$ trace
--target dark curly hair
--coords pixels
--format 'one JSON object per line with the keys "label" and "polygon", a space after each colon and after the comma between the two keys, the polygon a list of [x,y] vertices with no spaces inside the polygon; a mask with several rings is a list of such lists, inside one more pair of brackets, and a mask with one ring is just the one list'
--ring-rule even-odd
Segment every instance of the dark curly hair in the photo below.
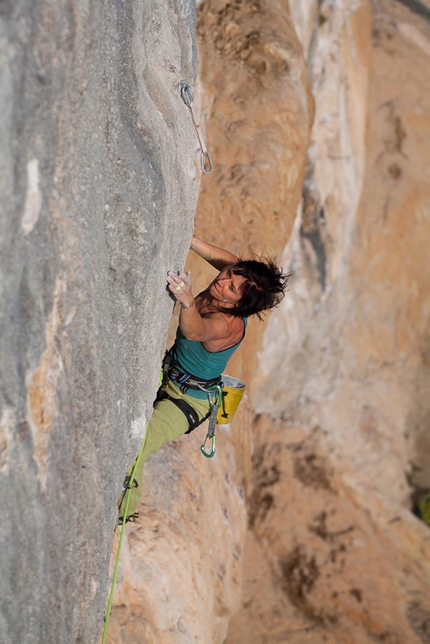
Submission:
{"label": "dark curly hair", "polygon": [[247,317],[252,315],[256,315],[262,320],[262,313],[279,305],[285,294],[290,279],[291,273],[286,274],[282,272],[282,268],[278,268],[273,259],[269,258],[260,258],[249,260],[241,260],[232,267],[232,273],[242,276],[245,280],[242,286],[242,293],[241,298],[235,308],[224,309],[226,313],[239,317]]}

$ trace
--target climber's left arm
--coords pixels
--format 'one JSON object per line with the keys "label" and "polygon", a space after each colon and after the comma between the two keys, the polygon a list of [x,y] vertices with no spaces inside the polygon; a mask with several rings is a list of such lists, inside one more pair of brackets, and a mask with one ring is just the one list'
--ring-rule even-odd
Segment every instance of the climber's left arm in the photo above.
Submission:
{"label": "climber's left arm", "polygon": [[221,271],[224,268],[229,265],[234,264],[240,261],[239,257],[229,251],[216,246],[193,235],[192,238],[190,248],[192,250],[209,263],[215,268]]}

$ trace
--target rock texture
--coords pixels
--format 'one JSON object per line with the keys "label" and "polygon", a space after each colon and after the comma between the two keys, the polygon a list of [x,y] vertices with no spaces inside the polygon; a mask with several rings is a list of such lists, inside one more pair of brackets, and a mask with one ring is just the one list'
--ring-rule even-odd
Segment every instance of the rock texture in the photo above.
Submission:
{"label": "rock texture", "polygon": [[[246,519],[243,489],[235,484],[235,448],[228,431],[218,430],[218,441],[222,446],[212,462],[204,459],[199,450],[203,438],[201,429],[193,434],[164,447],[146,463],[143,482],[144,494],[138,522],[127,526],[127,542],[122,554],[120,570],[107,642],[113,644],[140,642],[147,644],[165,644],[199,642],[225,642],[230,619],[239,608],[242,582],[241,567]],[[112,553],[116,554],[117,538]]]}
{"label": "rock texture", "polygon": [[[195,230],[210,241],[227,244],[236,254],[249,256],[256,253],[281,254],[292,229],[304,179],[307,151],[314,110],[314,102],[308,86],[302,48],[290,19],[287,2],[236,1],[229,4],[221,0],[202,3],[198,17],[199,68],[202,120],[208,123],[208,145],[216,162],[213,175],[201,180]],[[231,369],[239,369],[248,383],[257,366],[252,349],[247,351],[247,360],[240,365],[240,355],[235,357]],[[200,260],[190,257],[190,268],[199,275],[198,287],[214,275],[210,268],[202,267]],[[248,332],[248,346],[260,346],[262,326],[252,320]]]}
{"label": "rock texture", "polygon": [[195,84],[195,5],[185,0],[101,3],[20,0],[0,3],[0,80],[2,107],[0,120],[1,214],[0,237],[0,308],[1,354],[0,366],[1,596],[0,641],[5,643],[98,642],[105,609],[109,554],[115,517],[115,502],[122,485],[124,466],[139,445],[157,384],[159,364],[173,307],[165,291],[165,271],[182,267],[192,230],[196,194],[193,126],[179,93],[179,80]]}
{"label": "rock texture", "polygon": [[[197,32],[200,36],[200,110],[202,124],[207,123],[207,144],[214,161],[214,173],[201,177],[196,229],[210,241],[226,245],[240,254],[251,244],[272,253],[281,250],[293,224],[295,211],[300,199],[313,106],[306,79],[306,70],[301,47],[288,16],[287,5],[268,2],[261,3],[237,2],[230,5],[223,2],[202,3],[199,11]],[[246,526],[242,469],[249,469],[250,460],[249,427],[252,416],[245,404],[239,415],[243,420],[229,430],[219,428],[218,455],[211,461],[202,458],[198,448],[204,437],[204,428],[197,429],[191,440],[187,437],[163,449],[147,462],[145,478],[145,497],[138,522],[128,530],[129,558],[123,558],[109,635],[111,642],[127,643],[142,640],[155,643],[224,642],[232,615],[240,608],[242,549]],[[195,293],[216,273],[199,259],[190,257],[188,265],[195,276]],[[250,374],[253,364],[241,364],[241,353],[231,365],[232,373]],[[248,345],[262,334],[258,324],[250,324]],[[170,458],[175,449],[183,456],[178,464]],[[151,490],[156,480],[160,490],[155,497]],[[154,532],[160,535],[160,545]]]}
{"label": "rock texture", "polygon": [[[414,495],[430,487],[428,434],[429,206],[429,11],[425,0],[326,0],[305,3],[294,0],[207,0],[198,5],[199,90],[194,104],[214,162],[214,174],[201,177],[195,224],[196,233],[240,253],[278,253],[285,268],[294,270],[289,295],[265,324],[251,321],[245,342],[227,370],[248,382],[246,398],[233,424],[218,430],[218,455],[210,462],[199,454],[204,428],[165,447],[145,465],[145,487],[139,520],[127,529],[108,637],[109,644],[285,644],[418,644],[430,642],[430,532],[413,513]],[[1,226],[1,387],[0,436],[2,599],[1,642],[97,642],[108,588],[108,557],[117,498],[125,465],[137,449],[155,390],[172,304],[163,288],[166,269],[183,267],[195,207],[194,132],[177,90],[181,78],[194,84],[193,7],[185,1],[119,2],[91,7],[81,0],[64,4],[23,0],[0,7],[2,114],[0,156],[4,215]],[[197,292],[213,274],[197,257],[188,258]]]}
{"label": "rock texture", "polygon": [[248,495],[249,529],[245,540],[242,608],[232,621],[227,642],[291,642],[301,644],[319,642],[369,643],[377,641],[418,643],[427,641],[428,607],[428,528],[420,523],[408,512],[377,497],[367,498],[366,491],[358,489],[347,464],[337,455],[328,431],[316,427],[311,433],[306,426],[287,426],[263,415],[254,424],[253,476]]}
{"label": "rock texture", "polygon": [[284,642],[413,643],[428,642],[430,617],[428,552],[430,540],[429,529],[412,514],[414,488],[428,489],[428,384],[427,345],[429,277],[427,267],[429,177],[424,169],[428,166],[428,149],[423,146],[429,124],[430,104],[423,88],[429,84],[428,63],[429,24],[396,2],[319,4],[318,10],[307,14],[299,2],[292,10],[309,62],[309,72],[316,108],[302,204],[284,259],[295,271],[291,291],[283,306],[271,317],[263,341],[253,398],[256,411],[252,476],[247,490],[249,526],[245,544],[242,609],[232,621],[227,642]]}
{"label": "rock texture", "polygon": [[[150,557],[151,519],[156,504],[152,497],[130,539],[131,551],[145,550],[142,573],[137,576],[125,562],[112,641],[133,642],[144,632],[149,641],[269,644],[281,643],[414,644],[429,642],[429,529],[412,514],[414,489],[428,489],[428,394],[427,333],[429,312],[426,249],[428,241],[428,134],[430,107],[427,96],[429,35],[423,4],[418,13],[398,2],[346,2],[290,3],[204,1],[199,11],[200,103],[215,171],[201,181],[196,221],[196,232],[212,240],[227,240],[236,252],[260,251],[282,254],[284,266],[294,270],[290,293],[265,326],[251,325],[247,341],[228,369],[248,381],[248,398],[230,430],[234,446],[229,494],[235,512],[242,516],[240,489],[244,488],[247,525],[231,520],[231,530],[212,543],[227,572],[222,587],[230,593],[222,630],[203,631],[203,623],[216,624],[210,570],[201,569],[186,591],[197,607],[202,586],[209,597],[203,613],[177,601],[177,588],[185,576],[179,563],[164,565],[164,594],[156,587],[157,604],[163,602],[170,622],[149,608],[148,579],[165,552]],[[195,560],[208,521],[215,536],[219,520],[215,511],[200,522],[193,543]],[[162,474],[167,452],[151,464],[151,486]],[[201,275],[197,288],[209,278],[198,259],[190,258],[189,266]],[[175,523],[168,538],[169,548],[188,529]],[[219,453],[222,459],[233,447],[220,432]],[[240,550],[241,589],[236,584],[238,569],[230,564]],[[202,481],[210,481],[206,464],[195,460]],[[220,462],[210,463],[210,474],[218,481]],[[183,484],[175,486],[175,506],[184,495]],[[177,451],[192,454],[192,445],[178,442]],[[172,603],[183,621],[168,612]],[[181,506],[183,521],[191,509]]]}

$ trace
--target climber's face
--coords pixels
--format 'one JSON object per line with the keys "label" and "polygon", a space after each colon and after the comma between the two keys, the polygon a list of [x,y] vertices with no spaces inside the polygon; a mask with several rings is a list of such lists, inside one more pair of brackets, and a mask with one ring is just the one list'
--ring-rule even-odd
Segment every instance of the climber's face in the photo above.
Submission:
{"label": "climber's face", "polygon": [[214,299],[218,301],[224,307],[234,307],[240,300],[242,296],[242,289],[245,279],[242,275],[237,275],[233,272],[234,264],[225,267],[211,284],[209,288],[210,293]]}

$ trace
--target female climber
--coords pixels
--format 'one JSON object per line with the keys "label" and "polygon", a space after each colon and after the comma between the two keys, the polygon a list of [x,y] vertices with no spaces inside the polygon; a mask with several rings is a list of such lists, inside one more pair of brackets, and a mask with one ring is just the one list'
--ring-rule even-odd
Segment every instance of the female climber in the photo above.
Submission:
{"label": "female climber", "polygon": [[144,447],[130,482],[132,467],[128,470],[123,492],[118,501],[118,523],[122,525],[126,503],[126,490],[130,489],[126,521],[133,520],[138,516],[136,512],[140,499],[143,465],[148,456],[165,444],[192,430],[207,418],[213,406],[212,393],[221,380],[221,375],[229,359],[243,340],[249,315],[257,315],[261,320],[261,313],[278,305],[284,296],[289,277],[270,260],[242,260],[232,253],[202,240],[193,235],[190,248],[220,272],[204,291],[194,298],[190,271],[177,274],[170,270],[167,277],[168,287],[180,305],[179,325],[175,343],[166,355],[163,365],[164,378],[156,399],[152,416],[148,423]]}

